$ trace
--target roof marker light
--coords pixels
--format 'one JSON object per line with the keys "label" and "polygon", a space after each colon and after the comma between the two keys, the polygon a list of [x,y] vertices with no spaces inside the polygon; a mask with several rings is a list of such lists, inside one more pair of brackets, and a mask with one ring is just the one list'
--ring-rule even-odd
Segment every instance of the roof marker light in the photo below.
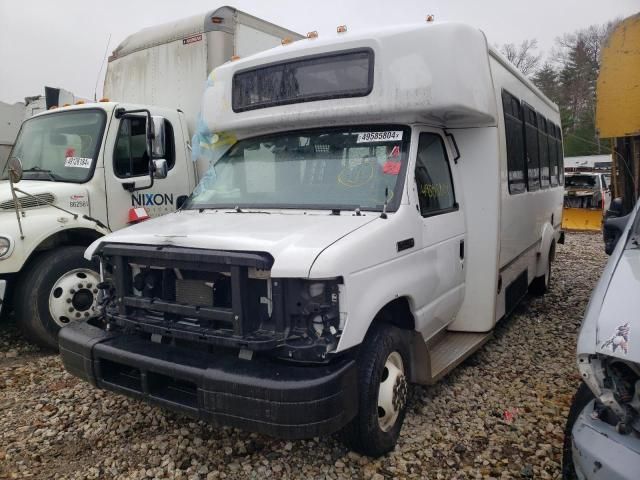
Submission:
{"label": "roof marker light", "polygon": [[337,33],[346,33],[347,31],[347,26],[345,25],[341,25],[337,27]]}
{"label": "roof marker light", "polygon": [[103,103],[105,102],[109,102],[110,101],[109,98],[103,97],[105,98],[102,98],[98,101]]}
{"label": "roof marker light", "polygon": [[80,105],[85,104],[85,101],[83,100],[79,100],[75,102],[75,105]]}
{"label": "roof marker light", "polygon": [[223,22],[223,18],[218,16],[215,16],[211,17],[211,22],[214,24],[222,24]]}
{"label": "roof marker light", "polygon": [[426,21],[427,23],[431,23],[435,21],[435,16],[432,14],[428,14],[426,17]]}
{"label": "roof marker light", "polygon": [[69,107],[71,105],[68,103],[66,103],[61,106],[65,107]]}
{"label": "roof marker light", "polygon": [[232,61],[236,61],[240,59],[240,56],[236,55],[233,55],[230,60]]}
{"label": "roof marker light", "polygon": [[318,38],[318,32],[316,31],[312,31],[307,33],[307,38],[309,39],[313,39]]}
{"label": "roof marker light", "polygon": [[286,37],[281,40],[281,43],[283,46],[286,45],[293,43],[293,39],[289,37]]}
{"label": "roof marker light", "polygon": [[57,109],[58,107],[57,105],[53,105],[49,107],[48,110],[50,110]]}

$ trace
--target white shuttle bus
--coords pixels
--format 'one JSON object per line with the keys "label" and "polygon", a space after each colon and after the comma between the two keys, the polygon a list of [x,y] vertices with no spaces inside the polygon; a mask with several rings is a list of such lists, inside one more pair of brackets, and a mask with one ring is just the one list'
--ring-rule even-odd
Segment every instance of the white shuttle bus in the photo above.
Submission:
{"label": "white shuttle bus", "polygon": [[307,38],[217,67],[203,99],[203,118],[211,133],[201,150],[221,153],[180,211],[99,238],[85,253],[101,262],[101,316],[63,327],[58,342],[66,370],[102,388],[120,392],[205,420],[285,438],[307,438],[339,431],[350,447],[373,457],[394,449],[406,413],[407,383],[433,384],[488,340],[494,327],[528,291],[541,295],[548,289],[556,245],[561,239],[563,189],[560,120],[558,108],[489,46],[481,30],[454,23],[426,23],[355,33],[339,28],[338,35],[325,39],[313,32]]}

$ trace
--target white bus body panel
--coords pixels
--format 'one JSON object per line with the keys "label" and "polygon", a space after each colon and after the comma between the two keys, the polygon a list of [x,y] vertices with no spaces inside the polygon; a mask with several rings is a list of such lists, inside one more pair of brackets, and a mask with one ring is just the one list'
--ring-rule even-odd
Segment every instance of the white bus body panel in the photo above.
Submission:
{"label": "white bus body panel", "polygon": [[[211,131],[232,131],[240,138],[276,129],[300,128],[331,124],[375,123],[384,117],[398,123],[419,123],[446,127],[488,126],[496,124],[497,113],[487,55],[486,39],[479,30],[460,24],[429,25],[415,25],[383,28],[375,32],[351,33],[335,38],[302,40],[223,65],[215,70],[215,79],[205,92],[203,111],[203,119]],[[238,70],[294,58],[359,48],[371,48],[375,57],[373,89],[369,96],[315,101],[251,110],[236,114],[232,109],[231,86],[233,74]]]}

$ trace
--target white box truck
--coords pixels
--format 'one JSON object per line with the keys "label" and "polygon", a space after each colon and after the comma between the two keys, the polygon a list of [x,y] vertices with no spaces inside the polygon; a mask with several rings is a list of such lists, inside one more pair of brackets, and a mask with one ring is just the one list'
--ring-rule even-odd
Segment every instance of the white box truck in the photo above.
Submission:
{"label": "white box truck", "polygon": [[489,45],[480,30],[456,23],[400,25],[353,34],[340,27],[338,37],[324,38],[315,35],[218,67],[203,99],[203,120],[212,133],[212,148],[227,134],[239,140],[220,156],[180,211],[96,239],[85,255],[101,262],[101,308],[97,317],[68,325],[59,332],[60,352],[67,371],[101,388],[112,390],[213,422],[287,438],[309,438],[341,430],[350,447],[369,455],[380,455],[394,448],[405,416],[408,382],[433,384],[485,342],[498,321],[506,316],[529,290],[540,295],[547,290],[562,217],[562,155],[559,109]]}
{"label": "white box truck", "polygon": [[[83,258],[83,252],[92,241],[146,215],[153,217],[175,210],[193,189],[208,165],[195,163],[191,159],[191,137],[195,133],[199,107],[209,71],[235,56],[245,56],[280,44],[283,38],[300,38],[298,34],[229,7],[223,7],[205,14],[142,30],[126,38],[109,59],[104,88],[111,100],[67,106],[61,105],[24,122],[13,147],[14,167],[21,163],[22,179],[11,189],[8,169],[4,168],[0,190],[0,295],[3,313],[15,308],[17,322],[28,337],[42,345],[56,348],[58,329],[69,322],[91,316],[96,306],[97,265]],[[155,130],[161,147],[153,152],[148,151],[148,141]],[[162,119],[154,127],[151,122],[154,117]]]}

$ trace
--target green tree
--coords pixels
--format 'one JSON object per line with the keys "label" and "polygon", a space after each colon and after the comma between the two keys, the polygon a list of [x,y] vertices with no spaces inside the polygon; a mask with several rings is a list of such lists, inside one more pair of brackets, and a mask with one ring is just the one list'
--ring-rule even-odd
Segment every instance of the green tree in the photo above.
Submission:
{"label": "green tree", "polygon": [[545,62],[542,67],[536,71],[532,78],[533,83],[549,98],[556,103],[559,103],[559,78],[558,73],[554,67],[550,62]]}

